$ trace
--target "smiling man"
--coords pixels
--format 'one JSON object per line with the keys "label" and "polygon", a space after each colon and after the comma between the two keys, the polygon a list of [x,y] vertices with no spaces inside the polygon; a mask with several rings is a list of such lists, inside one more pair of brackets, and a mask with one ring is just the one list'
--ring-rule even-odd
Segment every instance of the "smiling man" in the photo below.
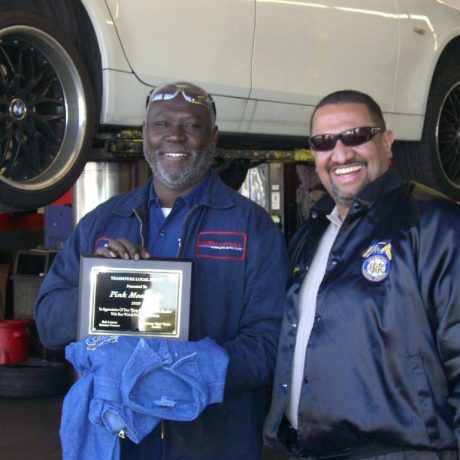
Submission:
{"label": "smiling man", "polygon": [[460,209],[454,202],[419,184],[404,182],[390,165],[393,134],[386,127],[380,108],[367,94],[346,90],[329,94],[317,106],[312,116],[310,144],[319,177],[329,194],[314,205],[307,220],[290,241],[291,274],[280,341],[271,409],[265,424],[265,438],[268,445],[288,453],[294,458],[339,460],[352,459],[394,460],[457,459],[460,424]]}
{"label": "smiling man", "polygon": [[[144,141],[144,155],[153,173],[155,191],[163,205],[171,207],[177,197],[187,193],[208,174],[213,161],[218,134],[218,129],[215,122],[214,102],[202,95],[202,102],[191,102],[182,96],[179,86],[170,85],[173,96],[177,91],[177,96],[170,99],[163,94],[163,89],[153,92],[149,98],[145,122],[143,127]],[[210,109],[204,111],[205,103],[209,104]],[[190,92],[191,84],[183,86]],[[200,90],[195,89],[198,95]]]}
{"label": "smiling man", "polygon": [[335,201],[341,221],[345,220],[348,211],[359,191],[387,170],[392,157],[391,146],[393,142],[393,135],[390,130],[386,130],[384,121],[380,110],[370,99],[367,103],[345,102],[338,104],[325,103],[318,105],[312,118],[310,145],[315,157],[316,170],[321,181]]}
{"label": "smiling man", "polygon": [[[288,260],[284,237],[263,209],[224,184],[211,167],[218,136],[214,101],[206,91],[192,83],[178,82],[159,87],[149,95],[143,129],[145,157],[152,171],[152,177],[144,186],[127,193],[113,197],[82,218],[75,230],[57,256],[41,287],[36,303],[36,320],[41,340],[47,348],[63,346],[76,339],[80,254],[95,254],[102,257],[140,260],[151,258],[184,258],[193,260],[193,271],[189,337],[192,342],[209,337],[225,350],[229,358],[223,403],[208,405],[202,414],[192,421],[163,420],[152,434],[136,445],[127,438],[121,442],[121,460],[260,460],[262,447],[262,431],[273,374],[288,270]],[[202,369],[197,368],[191,382],[199,381]],[[157,300],[153,298],[143,307],[153,309]],[[176,389],[164,389],[166,405],[169,392],[175,393]]]}

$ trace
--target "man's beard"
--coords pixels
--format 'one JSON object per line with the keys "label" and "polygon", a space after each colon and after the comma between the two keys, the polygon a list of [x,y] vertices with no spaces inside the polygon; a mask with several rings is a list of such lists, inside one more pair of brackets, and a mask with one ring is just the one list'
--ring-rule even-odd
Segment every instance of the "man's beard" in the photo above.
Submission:
{"label": "man's beard", "polygon": [[349,207],[351,206],[354,200],[359,193],[370,181],[365,181],[360,188],[354,193],[347,193],[343,192],[337,187],[335,183],[332,182],[331,187],[331,194],[336,203]]}
{"label": "man's beard", "polygon": [[149,165],[156,180],[168,188],[179,190],[198,183],[207,173],[210,168],[214,158],[214,146],[212,142],[208,142],[200,151],[193,149],[185,149],[180,153],[186,153],[191,156],[192,161],[187,167],[176,173],[171,173],[161,166],[160,159],[163,152],[160,148],[153,151],[144,142],[144,147],[145,157]]}

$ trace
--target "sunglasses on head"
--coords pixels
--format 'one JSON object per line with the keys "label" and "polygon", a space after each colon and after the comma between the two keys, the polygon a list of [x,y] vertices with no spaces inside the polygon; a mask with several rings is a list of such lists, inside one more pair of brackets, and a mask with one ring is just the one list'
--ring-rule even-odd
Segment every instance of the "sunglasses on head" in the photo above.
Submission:
{"label": "sunglasses on head", "polygon": [[310,149],[319,152],[332,150],[336,145],[337,141],[340,140],[346,147],[353,147],[361,145],[369,141],[378,133],[384,131],[384,128],[374,127],[358,127],[349,129],[337,134],[322,134],[311,136],[309,140]]}
{"label": "sunglasses on head", "polygon": [[162,86],[155,89],[150,92],[147,99],[147,103],[159,101],[165,101],[173,99],[180,93],[187,102],[197,104],[203,105],[210,109],[215,117],[216,113],[216,109],[214,101],[211,96],[196,86],[187,84],[167,84],[169,85]]}

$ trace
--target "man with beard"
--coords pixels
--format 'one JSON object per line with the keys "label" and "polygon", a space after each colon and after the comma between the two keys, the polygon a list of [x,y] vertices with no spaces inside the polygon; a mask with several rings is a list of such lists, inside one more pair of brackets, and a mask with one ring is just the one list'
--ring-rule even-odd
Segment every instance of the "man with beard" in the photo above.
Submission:
{"label": "man with beard", "polygon": [[297,232],[290,243],[292,270],[281,333],[271,408],[265,424],[265,441],[272,447],[302,459],[373,459],[384,460],[457,459],[460,412],[460,216],[458,205],[430,189],[414,182],[404,182],[390,165],[393,134],[386,128],[380,107],[367,95],[351,89],[330,94],[320,101],[312,114],[310,144],[318,174],[329,195],[319,200],[310,212],[310,217]]}
{"label": "man with beard", "polygon": [[226,350],[229,358],[223,403],[208,406],[197,419],[186,422],[163,421],[153,433],[138,445],[126,439],[121,442],[121,459],[234,460],[259,460],[261,455],[263,422],[268,404],[267,397],[273,374],[288,268],[288,259],[283,236],[262,208],[225,185],[211,168],[218,135],[214,102],[209,94],[195,85],[183,81],[160,86],[149,95],[143,129],[144,153],[153,175],[146,185],[133,191],[113,197],[83,217],[55,260],[42,285],[35,306],[37,326],[43,344],[49,348],[63,346],[76,339],[79,268],[80,254],[97,254],[106,258],[143,259],[167,257],[193,259],[193,272],[189,338],[193,341],[209,337]]}

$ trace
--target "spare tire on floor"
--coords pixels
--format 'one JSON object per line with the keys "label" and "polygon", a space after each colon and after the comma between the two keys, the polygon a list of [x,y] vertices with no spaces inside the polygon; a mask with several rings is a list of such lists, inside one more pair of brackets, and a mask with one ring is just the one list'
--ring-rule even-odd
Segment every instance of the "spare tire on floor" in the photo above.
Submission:
{"label": "spare tire on floor", "polygon": [[7,363],[0,365],[0,397],[19,398],[28,398],[52,396],[65,394],[72,384],[73,374],[72,368],[70,364],[66,362],[55,362],[37,359],[30,359],[27,361],[11,363]]}

